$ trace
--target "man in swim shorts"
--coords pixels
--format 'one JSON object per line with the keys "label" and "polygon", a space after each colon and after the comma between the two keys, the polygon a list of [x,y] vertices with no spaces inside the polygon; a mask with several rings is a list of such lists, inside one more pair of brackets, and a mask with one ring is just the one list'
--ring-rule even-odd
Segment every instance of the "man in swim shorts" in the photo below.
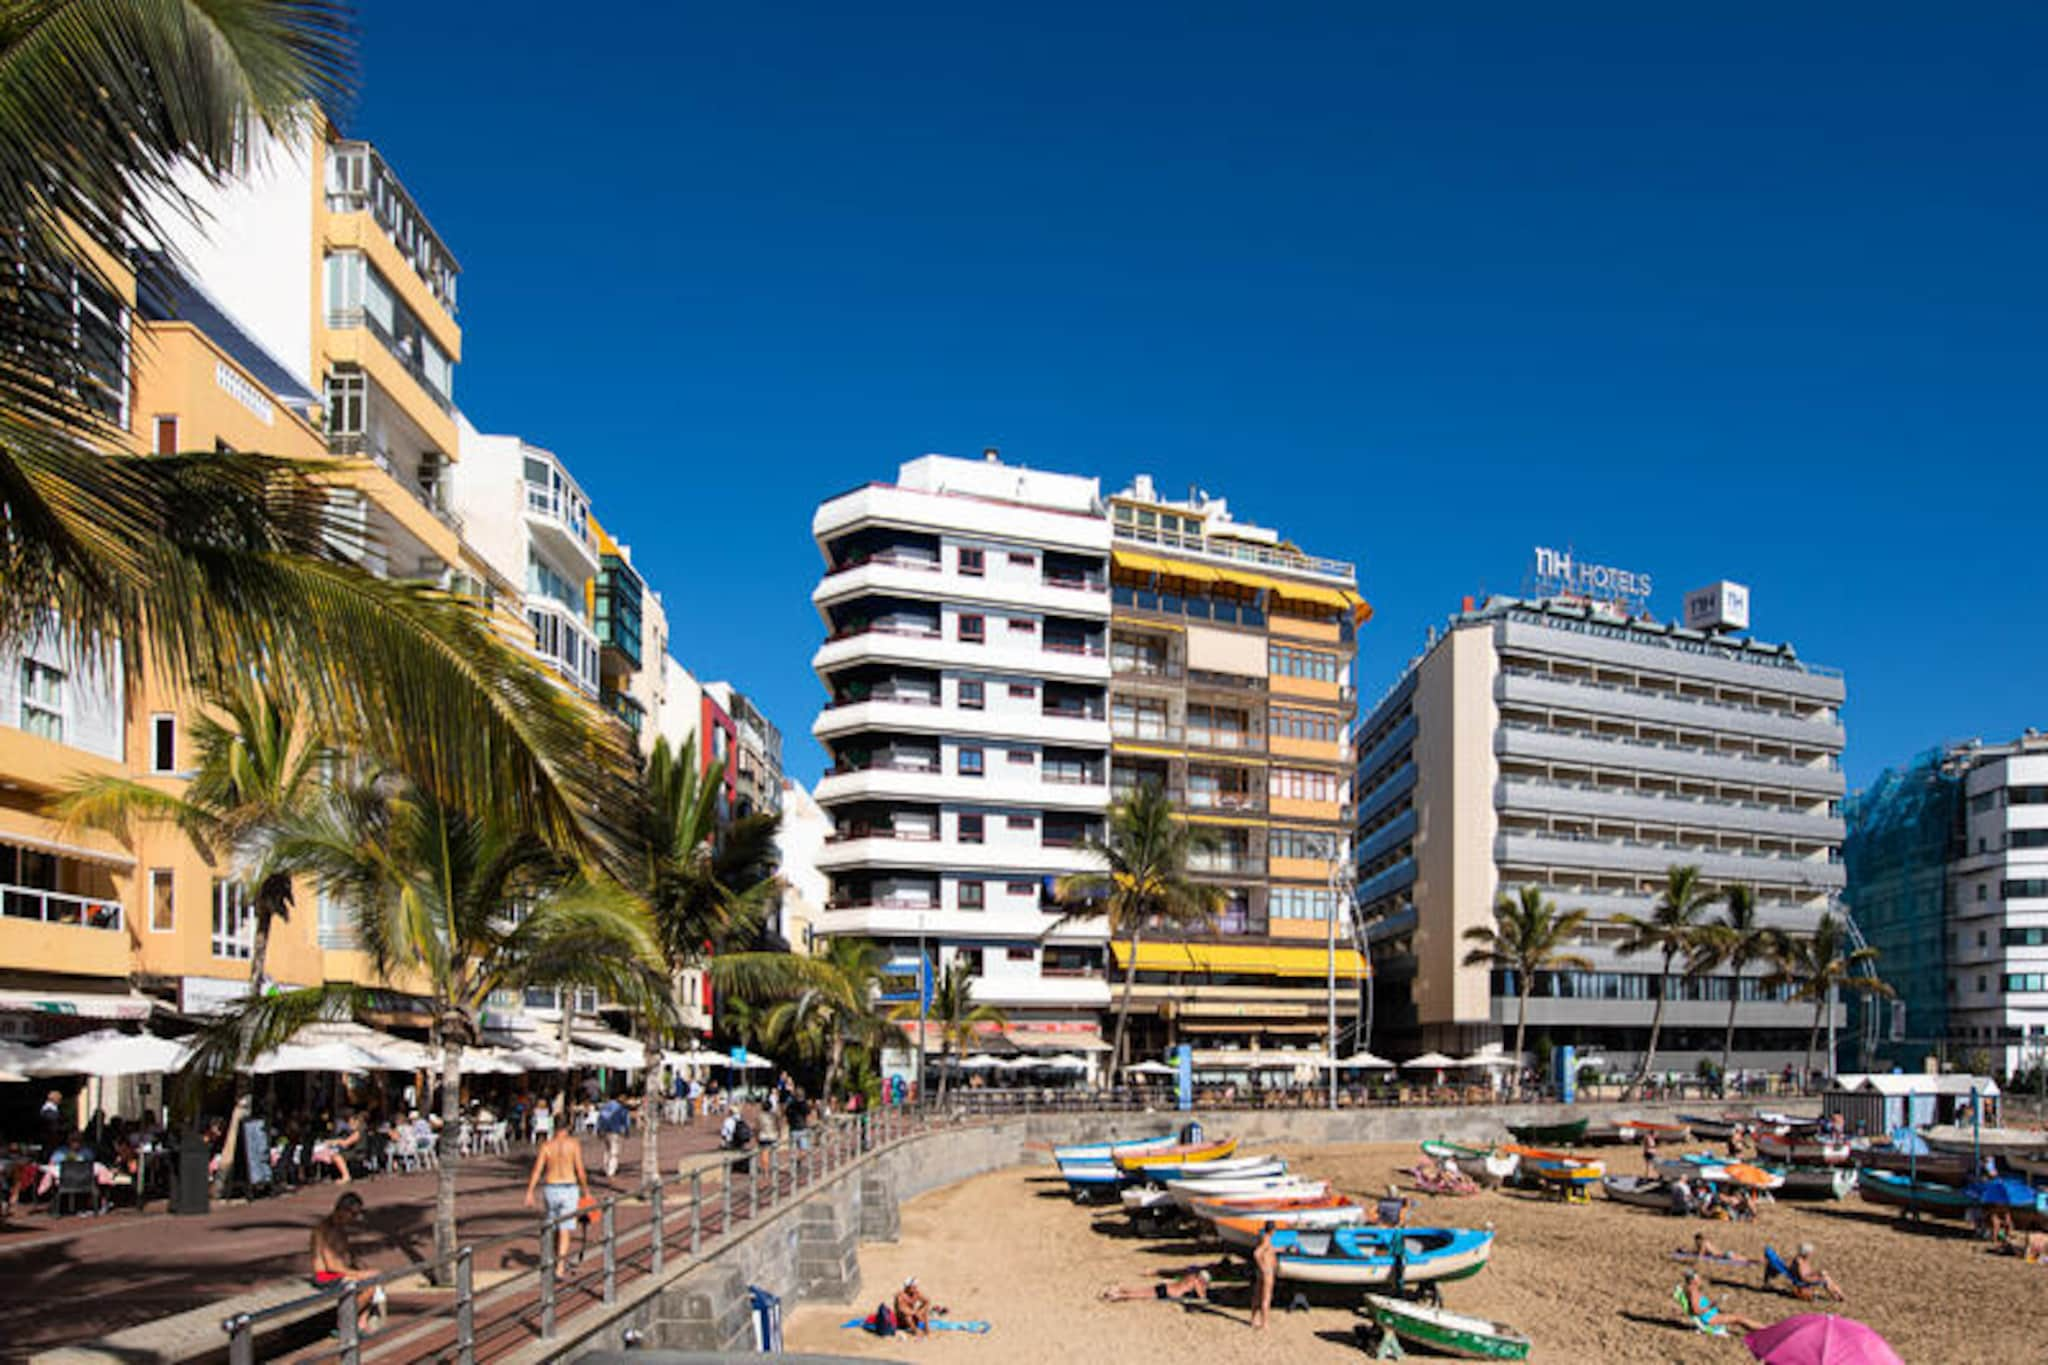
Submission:
{"label": "man in swim shorts", "polygon": [[1187,1271],[1171,1280],[1158,1282],[1148,1286],[1112,1286],[1103,1290],[1099,1298],[1106,1302],[1122,1302],[1152,1299],[1167,1301],[1186,1299],[1207,1299],[1212,1274],[1206,1269],[1196,1268]]}
{"label": "man in swim shorts", "polygon": [[576,1214],[588,1182],[579,1139],[566,1128],[556,1132],[537,1151],[524,1202],[530,1208],[535,1206],[537,1189],[544,1200],[546,1215],[553,1222],[558,1241],[554,1269],[557,1280],[563,1275],[576,1222]]}

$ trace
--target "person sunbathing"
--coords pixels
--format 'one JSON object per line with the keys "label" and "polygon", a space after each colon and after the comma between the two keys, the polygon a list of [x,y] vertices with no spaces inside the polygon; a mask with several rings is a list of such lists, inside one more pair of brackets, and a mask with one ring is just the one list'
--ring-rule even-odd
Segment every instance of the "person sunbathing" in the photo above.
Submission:
{"label": "person sunbathing", "polygon": [[2029,1232],[2023,1243],[2015,1239],[2010,1233],[2000,1240],[1995,1250],[1999,1253],[2022,1258],[2027,1264],[2039,1264],[2048,1261],[2048,1232]]}
{"label": "person sunbathing", "polygon": [[1794,1297],[1810,1302],[1822,1290],[1838,1301],[1846,1301],[1846,1297],[1831,1276],[1820,1269],[1814,1259],[1814,1245],[1808,1241],[1799,1245],[1794,1258],[1788,1263],[1779,1258],[1773,1249],[1766,1247],[1763,1286],[1768,1289],[1773,1278],[1782,1275],[1789,1281]]}
{"label": "person sunbathing", "polygon": [[1684,1273],[1683,1294],[1686,1312],[1702,1327],[1729,1329],[1745,1332],[1760,1330],[1764,1324],[1737,1314],[1729,1313],[1713,1302],[1707,1293],[1704,1280],[1697,1269],[1689,1269]]}
{"label": "person sunbathing", "polygon": [[1695,1234],[1691,1251],[1677,1253],[1681,1255],[1689,1255],[1703,1261],[1714,1261],[1726,1264],[1744,1266],[1758,1265],[1763,1263],[1739,1253],[1721,1250],[1703,1231]]}
{"label": "person sunbathing", "polygon": [[1106,1287],[1099,1296],[1104,1302],[1121,1302],[1145,1300],[1172,1301],[1186,1299],[1207,1299],[1212,1276],[1210,1271],[1204,1268],[1193,1268],[1170,1280],[1147,1285]]}
{"label": "person sunbathing", "polygon": [[947,1312],[946,1307],[934,1305],[918,1286],[916,1278],[912,1276],[905,1280],[902,1288],[895,1297],[893,1306],[898,1332],[929,1336],[931,1317]]}

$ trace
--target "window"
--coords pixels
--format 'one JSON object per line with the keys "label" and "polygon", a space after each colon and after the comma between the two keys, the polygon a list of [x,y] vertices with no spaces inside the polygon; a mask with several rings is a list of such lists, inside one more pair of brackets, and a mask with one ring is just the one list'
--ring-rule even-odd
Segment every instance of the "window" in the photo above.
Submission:
{"label": "window", "polygon": [[1291,708],[1273,707],[1270,713],[1270,729],[1274,737],[1329,743],[1335,743],[1340,737],[1341,722],[1332,714]]}
{"label": "window", "polygon": [[1008,752],[1008,761],[1011,765],[1028,766],[1034,763],[1034,755],[1031,751],[1022,749],[1013,749]]}
{"label": "window", "polygon": [[213,884],[211,951],[215,958],[247,960],[252,956],[253,908],[245,888],[235,883],[216,880]]}
{"label": "window", "polygon": [[1333,773],[1287,768],[1275,768],[1270,771],[1269,792],[1273,798],[1324,802],[1332,802],[1339,799],[1340,779]]}
{"label": "window", "polygon": [[1008,623],[1009,629],[1014,633],[1036,633],[1036,622],[1028,618],[1012,617]]}
{"label": "window", "polygon": [[153,451],[159,455],[170,455],[178,452],[179,424],[177,416],[161,416],[155,419]]}
{"label": "window", "polygon": [[962,881],[958,888],[958,905],[960,909],[982,909],[985,903],[985,884],[977,881]]}
{"label": "window", "polygon": [[1335,904],[1335,898],[1329,890],[1300,887],[1274,886],[1269,893],[1269,915],[1273,918],[1323,921],[1328,919]]}
{"label": "window", "polygon": [[1036,555],[1029,553],[1010,552],[1007,556],[1008,563],[1013,566],[1027,568],[1033,567],[1037,564]]}
{"label": "window", "polygon": [[360,369],[339,367],[328,372],[326,379],[326,429],[330,444],[348,450],[352,441],[358,446],[366,432],[367,378]]}
{"label": "window", "polygon": [[982,615],[962,615],[958,618],[957,637],[962,641],[980,643],[985,640],[985,621]]}
{"label": "window", "polygon": [[1978,883],[1975,888],[1975,898],[1978,902],[1982,902],[1986,901],[1988,894],[1988,884],[1984,883]]}
{"label": "window", "polygon": [[2030,879],[2007,879],[2002,884],[2001,893],[2002,899],[2048,897],[2048,878],[2032,878]]}
{"label": "window", "polygon": [[958,842],[965,844],[980,844],[984,842],[984,817],[980,814],[963,814],[958,817]]}
{"label": "window", "polygon": [[171,714],[156,714],[151,717],[150,733],[151,737],[151,772],[161,774],[172,773],[177,770],[176,755],[176,718]]}
{"label": "window", "polygon": [[1337,683],[1339,671],[1337,656],[1319,651],[1283,645],[1271,645],[1269,657],[1270,672],[1274,676],[1295,678],[1328,683]]}
{"label": "window", "polygon": [[1035,827],[1035,820],[1033,816],[1027,815],[1012,815],[1007,817],[1006,824],[1009,829],[1028,831]]}
{"label": "window", "polygon": [[1987,932],[1980,928],[1977,932],[1977,947],[1982,948],[1987,947]]}
{"label": "window", "polygon": [[1281,858],[1327,860],[1332,856],[1332,845],[1337,842],[1340,836],[1297,829],[1273,828],[1269,835],[1268,849],[1270,857]]}
{"label": "window", "polygon": [[984,554],[982,550],[962,547],[957,553],[958,572],[968,576],[981,576],[985,573]]}
{"label": "window", "polygon": [[963,748],[958,751],[956,769],[959,775],[979,778],[984,774],[984,752],[978,748]]}
{"label": "window", "polygon": [[2003,947],[2026,946],[2031,947],[2048,946],[2048,927],[2033,926],[2031,927],[2007,927],[2002,932]]}
{"label": "window", "polygon": [[1038,883],[1027,880],[1013,880],[1006,884],[1007,893],[1014,897],[1036,896],[1039,889]]}
{"label": "window", "polygon": [[979,976],[984,972],[983,950],[979,948],[955,948],[953,961],[964,966],[970,975]]}
{"label": "window", "polygon": [[174,931],[175,925],[174,875],[171,869],[158,868],[150,870],[150,928],[152,932],[161,933]]}
{"label": "window", "polygon": [[1036,951],[1030,948],[1012,946],[1005,950],[1006,960],[1017,962],[1033,962],[1036,958]]}
{"label": "window", "polygon": [[65,737],[64,690],[65,674],[60,670],[32,659],[21,661],[21,686],[19,708],[19,728],[25,732],[62,743]]}
{"label": "window", "polygon": [[984,709],[984,684],[980,681],[971,681],[963,680],[958,685],[958,705],[964,709]]}
{"label": "window", "polygon": [[1007,691],[1011,698],[1028,700],[1036,697],[1037,693],[1036,686],[1029,684],[1009,684]]}

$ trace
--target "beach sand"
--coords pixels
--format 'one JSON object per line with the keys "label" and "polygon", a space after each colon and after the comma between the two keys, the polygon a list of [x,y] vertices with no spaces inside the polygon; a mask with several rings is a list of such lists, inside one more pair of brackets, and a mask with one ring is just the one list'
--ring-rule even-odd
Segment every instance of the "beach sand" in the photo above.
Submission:
{"label": "beach sand", "polygon": [[[1765,1239],[1784,1252],[1806,1239],[1850,1297],[1835,1310],[1878,1328],[1907,1362],[2048,1361],[2048,1268],[1991,1254],[1958,1224],[1933,1224],[1928,1231],[1900,1231],[1891,1213],[1854,1197],[1837,1204],[1778,1202],[1753,1225],[1684,1220],[1607,1202],[1569,1207],[1516,1190],[1460,1199],[1422,1197],[1416,1224],[1494,1227],[1498,1235],[1490,1265],[1475,1278],[1445,1286],[1448,1308],[1512,1324],[1534,1340],[1534,1362],[1731,1362],[1751,1359],[1737,1340],[1706,1338],[1679,1324],[1671,1297],[1682,1268],[1667,1255],[1703,1228],[1722,1248],[1760,1257]],[[1361,1358],[1351,1330],[1362,1318],[1334,1302],[1299,1314],[1280,1311],[1291,1290],[1283,1280],[1269,1332],[1247,1327],[1246,1288],[1237,1271],[1219,1280],[1217,1303],[1192,1309],[1150,1301],[1107,1305],[1095,1298],[1104,1285],[1149,1283],[1166,1273],[1220,1259],[1220,1248],[1182,1236],[1145,1240],[1130,1236],[1121,1211],[1075,1206],[1049,1165],[995,1172],[918,1198],[903,1207],[901,1242],[862,1246],[863,1301],[851,1306],[803,1306],[786,1320],[787,1348],[899,1360],[932,1358],[979,1363],[1042,1361],[1268,1362],[1275,1359]],[[839,1325],[870,1311],[911,1273],[955,1318],[988,1320],[989,1335],[936,1334],[928,1340],[880,1339]],[[1280,1149],[1297,1169],[1360,1195],[1381,1190],[1417,1155],[1412,1144]],[[1820,1309],[1758,1288],[1758,1271],[1714,1268],[1709,1292],[1730,1311],[1766,1323]],[[1640,1158],[1632,1148],[1597,1149],[1613,1174],[1640,1174]]]}

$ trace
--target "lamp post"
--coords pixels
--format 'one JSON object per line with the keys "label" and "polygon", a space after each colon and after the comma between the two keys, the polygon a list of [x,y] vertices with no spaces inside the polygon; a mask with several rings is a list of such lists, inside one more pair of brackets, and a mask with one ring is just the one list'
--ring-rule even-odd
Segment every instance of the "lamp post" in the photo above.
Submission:
{"label": "lamp post", "polygon": [[1339,915],[1349,916],[1353,871],[1341,834],[1330,835],[1332,853],[1328,878],[1330,894],[1327,941],[1327,1022],[1328,1106],[1333,1113],[1338,1108],[1338,1034],[1336,1012],[1336,928]]}
{"label": "lamp post", "polygon": [[919,1024],[916,1066],[916,1094],[918,1106],[923,1107],[926,1103],[926,1069],[928,1008],[930,1000],[929,975],[926,953],[927,949],[926,916],[920,911],[918,918],[919,934],[918,938],[919,958],[918,984],[919,998]]}

